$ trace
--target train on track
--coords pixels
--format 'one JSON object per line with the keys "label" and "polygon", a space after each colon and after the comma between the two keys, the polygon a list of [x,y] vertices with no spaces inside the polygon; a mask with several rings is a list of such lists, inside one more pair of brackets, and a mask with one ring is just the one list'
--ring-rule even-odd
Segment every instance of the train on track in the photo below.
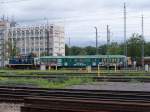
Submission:
{"label": "train on track", "polygon": [[13,58],[9,60],[9,64],[7,66],[11,68],[19,68],[24,69],[26,68],[31,69],[38,68],[42,65],[44,65],[48,68],[49,67],[55,67],[57,66],[59,68],[77,68],[90,66],[93,67],[101,66],[99,67],[112,67],[116,66],[116,67],[120,68],[124,67],[125,63],[127,63],[127,59],[126,56],[120,55],[94,55],[92,56],[52,56],[34,57],[29,56],[19,57]]}

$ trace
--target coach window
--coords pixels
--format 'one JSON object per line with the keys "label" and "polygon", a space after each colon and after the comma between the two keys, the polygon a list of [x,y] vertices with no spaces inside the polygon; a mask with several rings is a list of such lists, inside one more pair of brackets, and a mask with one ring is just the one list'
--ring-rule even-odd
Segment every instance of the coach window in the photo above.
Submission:
{"label": "coach window", "polygon": [[104,64],[106,62],[104,57],[103,60]]}
{"label": "coach window", "polygon": [[45,57],[44,61],[46,65],[47,62],[47,59]]}
{"label": "coach window", "polygon": [[50,62],[50,58],[47,59],[48,63]]}
{"label": "coach window", "polygon": [[104,61],[103,58],[102,60],[101,58],[103,64]]}
{"label": "coach window", "polygon": [[112,63],[114,63],[114,57],[112,60]]}
{"label": "coach window", "polygon": [[120,59],[121,58],[117,58],[117,63],[119,63]]}
{"label": "coach window", "polygon": [[112,62],[112,58],[108,58],[110,64]]}
{"label": "coach window", "polygon": [[99,62],[102,62],[102,59],[100,57]]}

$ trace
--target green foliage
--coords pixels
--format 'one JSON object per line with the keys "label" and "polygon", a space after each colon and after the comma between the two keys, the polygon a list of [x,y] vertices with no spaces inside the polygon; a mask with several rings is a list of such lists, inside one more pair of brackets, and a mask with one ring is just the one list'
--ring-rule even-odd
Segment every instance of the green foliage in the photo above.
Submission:
{"label": "green foliage", "polygon": [[99,54],[104,55],[108,54],[107,53],[107,45],[106,44],[99,47]]}
{"label": "green foliage", "polygon": [[122,47],[119,47],[122,45],[120,45],[116,42],[112,42],[108,49],[109,54],[112,55],[117,55],[122,53]]}
{"label": "green foliage", "polygon": [[88,46],[84,48],[87,55],[95,55],[96,52],[96,48],[91,46]]}
{"label": "green foliage", "polygon": [[83,48],[74,46],[72,47],[71,48],[71,52],[70,50],[71,55],[86,55],[86,52]]}
{"label": "green foliage", "polygon": [[66,43],[65,46],[65,54],[66,56],[70,55],[70,49],[68,45]]}
{"label": "green foliage", "polygon": [[5,58],[8,59],[6,58],[11,58],[20,54],[19,48],[17,48],[17,41],[14,41],[13,45],[11,41],[12,40],[9,40],[5,42],[5,46],[4,46],[6,50],[6,52],[8,52],[7,56],[5,53]]}
{"label": "green foliage", "polygon": [[149,42],[145,44],[145,56],[150,56],[150,42]]}
{"label": "green foliage", "polygon": [[17,79],[11,78],[4,78],[0,77],[0,85],[14,85],[18,86],[16,85],[21,86],[31,86],[45,88],[64,88],[69,86],[82,84],[92,82],[92,79],[86,78],[69,78],[68,80],[58,81],[50,81],[46,79],[38,79],[22,78],[15,78]]}
{"label": "green foliage", "polygon": [[[137,33],[133,33],[129,39],[127,41],[127,47],[128,53],[128,57],[130,57],[135,60],[139,61],[141,60],[141,56],[142,44],[145,43],[145,56],[150,56],[150,49],[149,51],[150,46],[150,42],[143,42],[142,36]],[[98,47],[98,54],[102,55],[106,55],[108,53],[111,55],[124,55],[124,45],[125,47],[124,43],[122,43],[112,42],[108,48],[107,44],[102,45]],[[84,47],[80,47],[74,46],[70,48],[66,45],[66,55],[95,55],[96,53],[96,48],[91,46]]]}
{"label": "green foliage", "polygon": [[128,41],[128,56],[135,58],[137,57],[141,57],[141,52],[143,40],[142,37],[138,34],[134,33]]}

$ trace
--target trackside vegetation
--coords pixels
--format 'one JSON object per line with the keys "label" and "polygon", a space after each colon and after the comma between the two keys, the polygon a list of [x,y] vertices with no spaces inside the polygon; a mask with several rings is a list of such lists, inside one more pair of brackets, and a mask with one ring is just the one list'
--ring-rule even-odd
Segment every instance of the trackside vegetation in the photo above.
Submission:
{"label": "trackside vegetation", "polygon": [[11,78],[6,78],[0,77],[0,85],[13,86],[25,86],[34,87],[47,88],[51,88],[62,89],[73,85],[88,84],[93,82],[93,80],[89,78],[71,78],[59,81],[51,81],[47,79],[37,79],[21,78],[15,78],[17,79]]}

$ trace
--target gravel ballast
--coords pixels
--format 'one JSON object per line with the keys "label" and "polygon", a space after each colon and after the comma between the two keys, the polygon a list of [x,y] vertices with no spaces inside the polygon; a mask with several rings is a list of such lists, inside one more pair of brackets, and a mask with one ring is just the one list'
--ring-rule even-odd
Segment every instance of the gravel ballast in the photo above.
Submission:
{"label": "gravel ballast", "polygon": [[137,82],[133,83],[129,82],[95,82],[97,83],[82,85],[75,85],[67,88],[70,89],[82,89],[86,90],[84,89],[91,90],[116,90],[131,91],[150,91],[150,83],[143,83]]}

